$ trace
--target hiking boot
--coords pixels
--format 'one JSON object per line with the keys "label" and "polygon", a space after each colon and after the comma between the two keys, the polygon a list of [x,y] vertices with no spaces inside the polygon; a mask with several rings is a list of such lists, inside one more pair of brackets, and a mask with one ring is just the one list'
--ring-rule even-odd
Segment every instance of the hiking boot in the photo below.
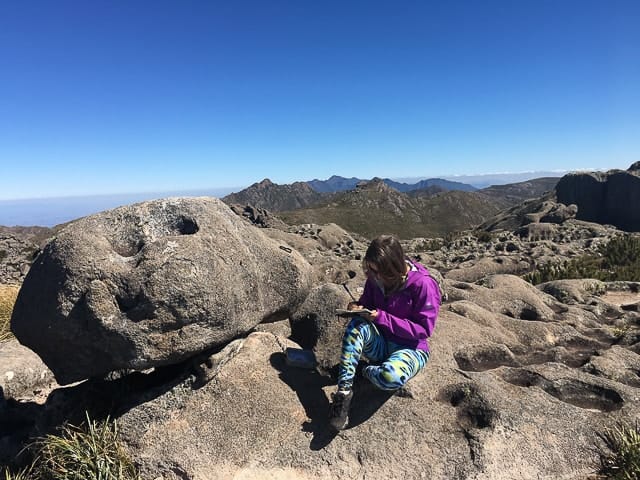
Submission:
{"label": "hiking boot", "polygon": [[329,422],[332,427],[337,431],[343,430],[346,426],[348,422],[348,416],[350,404],[353,396],[353,390],[347,391],[340,390],[332,395],[332,403],[330,407],[330,413]]}

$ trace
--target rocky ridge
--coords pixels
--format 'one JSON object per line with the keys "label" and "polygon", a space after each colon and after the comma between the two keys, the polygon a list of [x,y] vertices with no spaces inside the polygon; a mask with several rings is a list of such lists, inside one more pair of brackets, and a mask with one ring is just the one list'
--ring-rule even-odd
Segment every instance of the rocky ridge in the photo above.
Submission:
{"label": "rocky ridge", "polygon": [[543,177],[539,178],[505,185],[496,185],[481,189],[480,192],[497,200],[506,208],[520,203],[526,200],[540,197],[550,191],[554,190],[560,178],[558,177]]}
{"label": "rocky ridge", "polygon": [[275,184],[268,179],[264,179],[239,192],[230,194],[226,196],[222,199],[225,203],[230,204],[251,205],[255,207],[269,210],[275,212],[294,209],[305,208],[322,200],[326,196],[317,192],[305,182],[296,182],[292,184],[280,185]]}
{"label": "rocky ridge", "polygon": [[[331,180],[331,184],[337,185],[338,192],[310,195],[300,181],[290,185],[276,185],[266,179],[238,193],[227,196],[223,200],[239,211],[243,208],[260,209],[274,213],[290,224],[310,222],[319,224],[336,223],[351,231],[369,237],[382,233],[392,231],[405,238],[420,236],[439,236],[458,230],[471,228],[493,216],[501,210],[519,203],[526,199],[537,197],[549,190],[557,183],[558,178],[543,178],[478,190],[468,185],[436,179],[426,180],[413,185],[409,185],[378,178],[369,181],[353,179]],[[307,182],[324,192],[323,185]],[[363,216],[361,211],[367,211],[369,215]]]}

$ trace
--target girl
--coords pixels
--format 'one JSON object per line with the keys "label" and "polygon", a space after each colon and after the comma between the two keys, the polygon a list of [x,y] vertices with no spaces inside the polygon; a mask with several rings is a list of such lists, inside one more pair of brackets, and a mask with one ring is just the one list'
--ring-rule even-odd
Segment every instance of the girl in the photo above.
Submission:
{"label": "girl", "polygon": [[358,302],[350,302],[347,308],[354,311],[354,316],[346,328],[343,340],[338,379],[338,391],[333,394],[330,412],[330,425],[337,430],[342,430],[347,426],[349,406],[353,395],[352,388],[356,367],[363,353],[369,361],[380,364],[365,367],[362,374],[377,387],[383,390],[397,390],[418,373],[426,364],[429,358],[428,339],[433,332],[440,305],[441,296],[438,284],[421,264],[407,259],[397,238],[389,235],[382,235],[373,240],[367,250],[363,263],[367,279],[363,293]]}

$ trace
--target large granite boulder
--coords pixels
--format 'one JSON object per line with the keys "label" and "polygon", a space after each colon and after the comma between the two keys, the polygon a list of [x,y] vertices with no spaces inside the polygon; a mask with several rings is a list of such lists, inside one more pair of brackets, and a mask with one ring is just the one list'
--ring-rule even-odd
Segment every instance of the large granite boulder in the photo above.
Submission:
{"label": "large granite boulder", "polygon": [[629,207],[640,204],[640,171],[635,163],[627,171],[617,170],[606,172],[589,172],[573,173],[563,176],[555,188],[558,201],[565,204],[574,204],[578,206],[577,219],[604,224],[610,224],[627,231],[640,231],[640,209]]}
{"label": "large granite boulder", "polygon": [[262,322],[287,318],[304,300],[310,290],[311,266],[294,250],[281,246],[239,218],[222,202],[212,197],[157,200],[119,208],[75,221],[62,230],[35,261],[18,296],[11,322],[12,330],[21,343],[37,352],[53,372],[60,383],[64,384],[121,369],[142,369],[179,362],[206,349],[224,345]]}

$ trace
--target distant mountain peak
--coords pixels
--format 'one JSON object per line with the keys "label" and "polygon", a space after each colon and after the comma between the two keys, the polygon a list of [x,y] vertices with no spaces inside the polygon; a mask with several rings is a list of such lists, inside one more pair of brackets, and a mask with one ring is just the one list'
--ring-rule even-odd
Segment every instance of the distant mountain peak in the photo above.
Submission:
{"label": "distant mountain peak", "polygon": [[256,186],[263,187],[267,187],[275,185],[269,178],[266,178],[261,181],[254,184]]}
{"label": "distant mountain peak", "polygon": [[321,200],[323,195],[315,191],[305,182],[297,182],[290,184],[279,185],[266,178],[239,192],[230,194],[221,199],[228,204],[235,204],[243,206],[250,205],[254,207],[261,208],[274,212],[299,208],[303,208],[313,204]]}
{"label": "distant mountain peak", "polygon": [[386,184],[384,180],[378,177],[374,177],[374,178],[368,181],[365,180],[360,182],[356,185],[356,191],[363,191],[388,192],[392,192],[399,193],[395,189]]}

